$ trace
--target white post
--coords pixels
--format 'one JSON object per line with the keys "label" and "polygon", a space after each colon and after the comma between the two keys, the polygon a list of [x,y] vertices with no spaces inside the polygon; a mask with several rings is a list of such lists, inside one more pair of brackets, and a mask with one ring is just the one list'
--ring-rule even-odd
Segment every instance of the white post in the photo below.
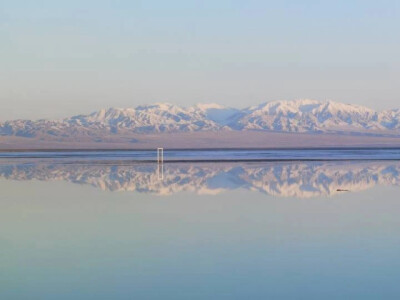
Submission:
{"label": "white post", "polygon": [[157,171],[159,180],[163,180],[163,159],[164,161],[163,152],[163,148],[157,148]]}
{"label": "white post", "polygon": [[164,158],[163,149],[164,148],[157,148],[157,162],[159,163],[163,163]]}

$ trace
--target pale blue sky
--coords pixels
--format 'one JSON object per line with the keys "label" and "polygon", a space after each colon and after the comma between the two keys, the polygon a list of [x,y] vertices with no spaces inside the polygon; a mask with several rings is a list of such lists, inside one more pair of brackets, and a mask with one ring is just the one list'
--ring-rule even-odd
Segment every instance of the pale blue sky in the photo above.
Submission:
{"label": "pale blue sky", "polygon": [[366,105],[378,109],[400,107],[400,0],[367,1],[305,1],[216,1],[136,1],[120,0],[108,1],[2,0],[0,4],[0,120],[19,118],[58,117],[90,112],[105,107],[130,107],[142,104],[165,101],[187,106],[199,102],[215,102],[231,106],[243,107],[270,100],[303,98],[326,99]]}

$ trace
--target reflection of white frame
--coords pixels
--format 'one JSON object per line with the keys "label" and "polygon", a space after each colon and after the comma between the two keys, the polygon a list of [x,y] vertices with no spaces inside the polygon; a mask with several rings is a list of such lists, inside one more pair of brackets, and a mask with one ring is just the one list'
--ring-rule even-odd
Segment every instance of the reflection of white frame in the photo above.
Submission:
{"label": "reflection of white frame", "polygon": [[157,148],[157,162],[159,163],[163,163],[164,159],[163,148]]}
{"label": "reflection of white frame", "polygon": [[162,163],[157,165],[157,170],[158,180],[163,180],[163,165]]}

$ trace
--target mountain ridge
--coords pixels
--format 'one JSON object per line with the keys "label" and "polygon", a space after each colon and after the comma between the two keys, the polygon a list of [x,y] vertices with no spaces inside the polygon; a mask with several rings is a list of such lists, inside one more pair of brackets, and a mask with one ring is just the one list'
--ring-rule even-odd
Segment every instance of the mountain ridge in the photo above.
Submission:
{"label": "mountain ridge", "polygon": [[348,104],[332,101],[323,101],[308,99],[299,99],[297,100],[281,100],[263,103],[259,105],[240,109],[228,107],[213,103],[207,104],[200,103],[190,107],[184,107],[168,103],[157,103],[149,105],[142,105],[135,108],[114,108],[104,109],[85,115],[83,114],[56,120],[13,120],[0,122],[0,136],[13,136],[30,138],[39,136],[43,138],[50,137],[68,138],[81,137],[100,137],[104,135],[124,135],[132,133],[145,134],[208,131],[216,132],[221,131],[258,131],[304,133],[336,133],[400,135],[400,109],[377,111],[364,106]]}

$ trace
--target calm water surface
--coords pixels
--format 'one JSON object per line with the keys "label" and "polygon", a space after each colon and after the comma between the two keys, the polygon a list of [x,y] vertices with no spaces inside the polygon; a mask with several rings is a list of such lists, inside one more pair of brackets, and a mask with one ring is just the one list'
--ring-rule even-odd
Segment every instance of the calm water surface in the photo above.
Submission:
{"label": "calm water surface", "polygon": [[[362,148],[346,148],[342,149],[338,148],[325,148],[323,149],[249,149],[212,150],[198,150],[194,149],[184,150],[173,150],[165,149],[164,153],[165,161],[235,161],[248,160],[266,161],[271,160],[275,161],[279,160],[283,161],[294,160],[366,160],[370,159],[377,160],[400,160],[400,148],[385,148],[381,149],[375,148],[366,149]],[[0,151],[0,159],[24,158],[49,159],[64,159],[68,161],[108,161],[112,160],[117,161],[154,161],[158,158],[155,150],[126,150],[124,151],[55,151],[36,152],[32,151],[20,152],[12,152]]]}
{"label": "calm water surface", "polygon": [[172,163],[164,164],[98,159],[94,161],[59,158],[9,158],[0,158],[0,252],[0,299],[398,299],[400,295],[398,280],[400,276],[400,160],[368,161],[327,161],[199,162]]}

